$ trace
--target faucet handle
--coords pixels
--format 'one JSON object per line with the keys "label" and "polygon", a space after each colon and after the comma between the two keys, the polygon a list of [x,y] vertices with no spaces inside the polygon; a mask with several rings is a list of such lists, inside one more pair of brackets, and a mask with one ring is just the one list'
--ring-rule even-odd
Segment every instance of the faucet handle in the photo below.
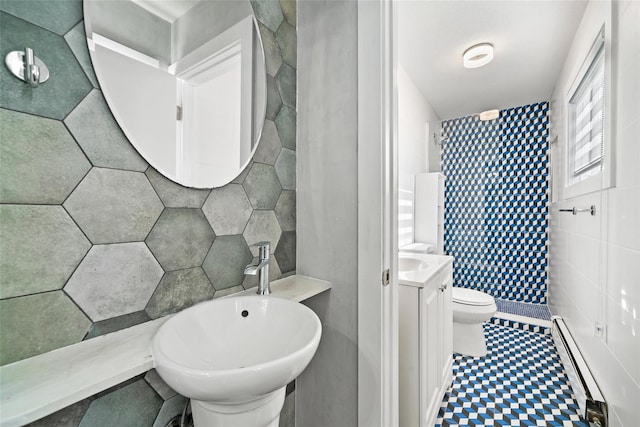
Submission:
{"label": "faucet handle", "polygon": [[270,247],[271,244],[270,241],[262,241],[255,243],[249,246],[254,247]]}
{"label": "faucet handle", "polygon": [[268,259],[270,256],[270,247],[271,243],[268,241],[260,241],[249,246],[254,247],[259,247],[258,256],[260,260]]}

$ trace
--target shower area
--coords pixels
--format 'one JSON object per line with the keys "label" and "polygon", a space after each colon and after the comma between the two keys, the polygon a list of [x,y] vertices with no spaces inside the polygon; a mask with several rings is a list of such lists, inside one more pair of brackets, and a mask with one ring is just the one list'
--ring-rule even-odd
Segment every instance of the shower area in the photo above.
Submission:
{"label": "shower area", "polygon": [[547,301],[548,229],[548,145],[549,103],[542,102],[533,104],[500,110],[498,118],[483,121],[477,114],[443,121],[441,131],[442,171],[445,176],[445,221],[444,244],[445,253],[454,256],[454,285],[486,292],[495,298],[498,311],[531,317],[548,319]]}

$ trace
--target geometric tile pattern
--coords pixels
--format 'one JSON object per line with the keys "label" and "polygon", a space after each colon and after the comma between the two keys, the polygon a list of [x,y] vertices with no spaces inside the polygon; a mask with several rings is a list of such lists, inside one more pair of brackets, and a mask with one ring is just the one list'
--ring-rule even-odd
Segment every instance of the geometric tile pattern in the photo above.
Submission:
{"label": "geometric tile pattern", "polygon": [[[295,142],[296,124],[295,97],[296,56],[295,1],[252,1],[263,38],[267,62],[268,112],[260,148],[246,169],[231,184],[212,190],[187,188],[169,181],[147,165],[126,138],[107,107],[93,71],[85,40],[81,0],[54,1],[1,1],[0,8],[2,46],[30,46],[52,71],[49,81],[32,90],[0,66],[0,138],[0,186],[1,222],[0,299],[2,306],[0,364],[18,360],[106,333],[116,331],[187,307],[205,299],[220,297],[257,283],[243,276],[242,268],[252,260],[248,245],[269,238],[274,252],[285,227],[288,239],[295,238]],[[287,271],[281,271],[274,253],[270,279],[274,280],[295,270],[295,257],[282,255]],[[163,405],[165,416],[172,405]],[[118,398],[107,405],[117,407]]]}
{"label": "geometric tile pattern", "polygon": [[482,290],[497,298],[532,303],[545,303],[547,275],[548,173],[548,102],[501,110],[498,120],[481,121],[472,115],[442,122],[442,133],[448,140],[443,144],[442,167],[445,177],[445,225],[444,248],[446,253],[455,257],[454,274],[455,286]]}
{"label": "geometric tile pattern", "polygon": [[551,336],[485,323],[484,328],[488,352],[485,357],[474,357],[454,354],[453,380],[443,399],[435,426],[573,426],[588,427],[579,414],[579,408]]}
{"label": "geometric tile pattern", "polygon": [[497,311],[499,312],[513,314],[521,316],[551,321],[551,315],[547,305],[545,304],[538,304],[524,303],[515,301],[496,299]]}
{"label": "geometric tile pattern", "polygon": [[526,320],[522,322],[498,317],[492,317],[489,321],[493,324],[516,329],[520,329],[526,331],[539,334],[544,334],[551,335],[551,328],[530,323],[526,323]]}

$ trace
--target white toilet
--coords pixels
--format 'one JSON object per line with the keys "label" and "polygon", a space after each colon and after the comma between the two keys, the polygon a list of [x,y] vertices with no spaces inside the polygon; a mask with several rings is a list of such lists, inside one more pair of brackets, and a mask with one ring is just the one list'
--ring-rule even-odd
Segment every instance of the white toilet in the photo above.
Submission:
{"label": "white toilet", "polygon": [[483,322],[488,321],[496,313],[497,308],[493,297],[483,292],[465,288],[453,287],[452,291],[453,309],[453,351],[460,354],[478,357],[487,355],[487,351],[485,339],[482,326]]}

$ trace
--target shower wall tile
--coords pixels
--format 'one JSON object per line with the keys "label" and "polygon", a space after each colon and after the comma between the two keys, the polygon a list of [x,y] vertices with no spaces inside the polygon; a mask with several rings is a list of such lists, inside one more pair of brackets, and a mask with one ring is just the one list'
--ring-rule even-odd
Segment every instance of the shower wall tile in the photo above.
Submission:
{"label": "shower wall tile", "polygon": [[0,5],[1,10],[26,21],[51,31],[59,35],[64,35],[76,25],[83,18],[82,0],[66,0],[62,1],[38,0],[32,0],[28,1],[3,1]]}
{"label": "shower wall tile", "polygon": [[[3,58],[12,50],[22,50],[26,47],[32,48],[35,55],[46,64],[50,72],[50,78],[35,90],[11,74],[6,67],[0,67],[0,84],[2,88],[0,95],[0,107],[62,120],[93,87],[63,37],[3,12],[0,12],[0,38],[2,42],[0,49],[0,54]],[[32,2],[14,1],[3,1],[2,5],[30,5]],[[66,2],[38,2],[42,4],[60,5]],[[77,24],[79,20],[72,23],[70,28]]]}
{"label": "shower wall tile", "polygon": [[114,243],[138,241],[144,240],[163,210],[163,205],[146,177],[143,173],[94,167],[64,203],[64,206],[93,244]]}
{"label": "shower wall tile", "polygon": [[54,291],[3,300],[0,300],[0,364],[3,365],[81,341],[90,326],[91,322],[62,291]]}
{"label": "shower wall tile", "polygon": [[295,28],[297,24],[297,2],[294,0],[279,0],[282,11],[285,19],[289,24]]}
{"label": "shower wall tile", "polygon": [[0,168],[2,175],[0,182],[0,203],[61,204],[90,169],[91,165],[61,122],[12,111],[0,109],[0,120],[2,124],[0,128]]}
{"label": "shower wall tile", "polygon": [[282,185],[277,174],[274,166],[258,163],[254,163],[243,184],[244,189],[254,209],[274,209],[278,199],[282,190]]}
{"label": "shower wall tile", "polygon": [[99,85],[93,69],[87,44],[86,34],[84,27],[84,21],[81,21],[64,35],[66,41],[76,58],[78,62],[86,74],[94,88],[99,88]]}
{"label": "shower wall tile", "polygon": [[176,207],[177,208],[181,207],[186,208],[201,208],[210,193],[209,189],[200,189],[184,187],[168,179],[162,175],[150,166],[145,173],[151,184],[166,208]]}
{"label": "shower wall tile", "polygon": [[80,423],[88,408],[91,402],[88,398],[72,405],[34,422],[27,425],[27,427],[67,427],[76,426]]}
{"label": "shower wall tile", "polygon": [[94,89],[76,107],[64,121],[65,124],[86,155],[94,166],[144,172],[148,166],[147,162],[142,158],[129,142],[113,117],[100,90]]}
{"label": "shower wall tile", "polygon": [[242,284],[244,277],[244,267],[252,262],[252,255],[244,239],[241,235],[234,235],[232,236],[221,236],[217,237],[210,249],[203,264],[203,269],[216,290],[220,290],[235,286]]}
{"label": "shower wall tile", "polygon": [[249,246],[253,246],[251,249],[255,257],[258,250],[254,245],[260,242],[267,241],[271,243],[271,248],[272,252],[277,246],[281,235],[281,229],[279,225],[274,212],[265,210],[254,210],[248,222],[243,234],[244,238]]}
{"label": "shower wall tile", "polygon": [[91,247],[90,243],[61,206],[13,205],[0,205],[0,278],[0,299],[61,289]]}
{"label": "shower wall tile", "polygon": [[282,106],[282,99],[277,86],[275,78],[270,75],[267,75],[267,97],[266,114],[266,118],[270,120],[275,120]]}
{"label": "shower wall tile", "polygon": [[286,231],[283,232],[274,254],[276,257],[282,273],[286,273],[295,270],[296,260],[296,235],[295,231]]}
{"label": "shower wall tile", "polygon": [[196,267],[183,270],[171,271],[166,273],[156,288],[145,309],[148,314],[152,319],[156,319],[166,315],[175,313],[203,301],[213,299],[215,290],[201,267]]}
{"label": "shower wall tile", "polygon": [[155,369],[151,369],[145,374],[144,378],[147,382],[162,399],[166,401],[176,396],[178,393],[174,390],[167,384],[162,379]]}
{"label": "shower wall tile", "polygon": [[120,330],[152,320],[144,310],[132,313],[115,317],[93,323],[91,327],[83,339],[85,340],[89,339]]}
{"label": "shower wall tile", "polygon": [[128,243],[105,245],[94,245],[63,289],[94,322],[143,310],[163,275],[162,269],[147,247],[143,242]]}
{"label": "shower wall tile", "polygon": [[177,208],[165,208],[145,241],[147,245],[165,271],[170,271],[195,267],[201,265],[214,239],[215,235],[201,209]]}
{"label": "shower wall tile", "polygon": [[139,380],[99,397],[92,402],[84,417],[79,425],[81,427],[110,426],[152,426],[163,402],[162,400],[144,380]]}
{"label": "shower wall tile", "polygon": [[152,427],[166,427],[171,419],[182,414],[187,403],[188,403],[188,399],[180,395],[176,395],[170,399],[163,402],[162,406],[156,418]]}
{"label": "shower wall tile", "polygon": [[548,102],[501,110],[499,119],[483,122],[472,116],[444,121],[441,129],[448,140],[443,146],[442,159],[443,172],[447,178],[445,182],[445,253],[455,256],[454,271],[454,282],[456,286],[482,290],[497,298],[533,303],[546,303],[547,264],[548,190],[547,175]]}

